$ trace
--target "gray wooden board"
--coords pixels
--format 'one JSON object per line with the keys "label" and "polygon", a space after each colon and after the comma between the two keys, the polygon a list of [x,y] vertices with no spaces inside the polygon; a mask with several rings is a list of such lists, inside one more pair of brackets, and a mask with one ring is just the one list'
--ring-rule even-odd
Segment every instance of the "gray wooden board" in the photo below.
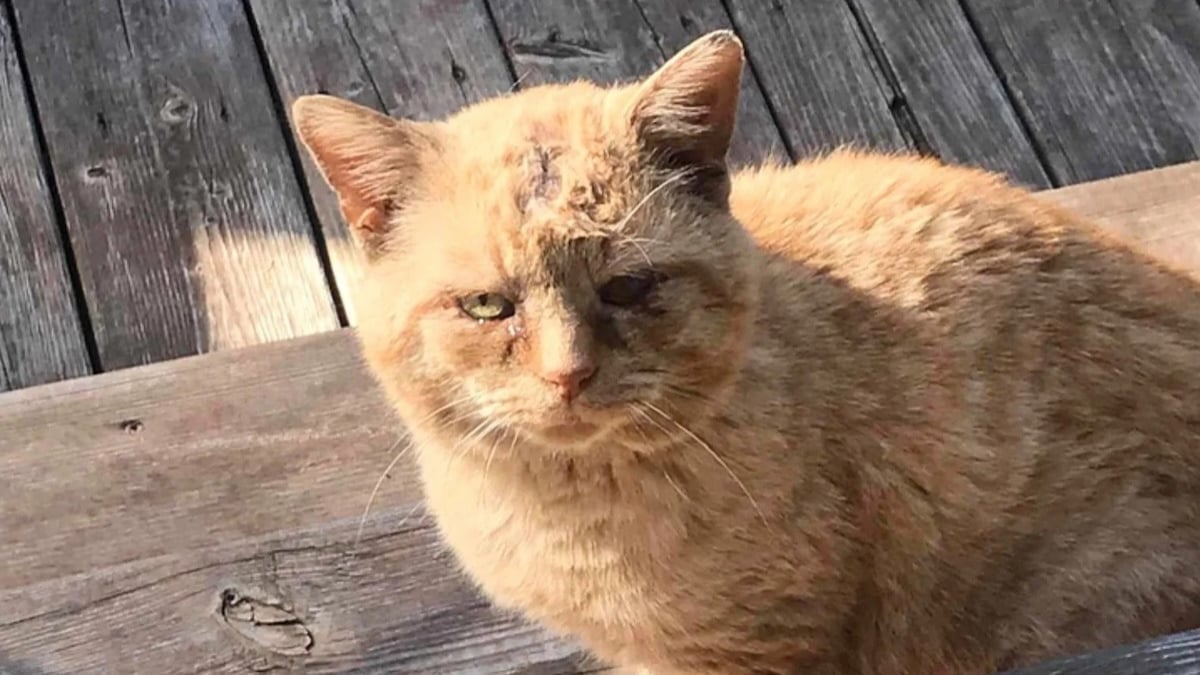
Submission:
{"label": "gray wooden board", "polygon": [[90,365],[77,309],[32,123],[29,103],[25,91],[11,28],[4,6],[0,3],[0,148],[4,148],[4,161],[0,163],[0,391],[76,377],[90,372]]}
{"label": "gray wooden board", "polygon": [[897,86],[930,148],[945,160],[1002,172],[1023,185],[1039,188],[1050,187],[1050,181],[1010,101],[957,0],[852,0],[860,9]]}
{"label": "gray wooden board", "polygon": [[[351,334],[342,332],[163,363],[13,392],[0,401],[0,527],[0,672],[219,672],[302,664],[311,672],[343,672],[361,667],[376,672],[506,672],[515,665],[575,663],[576,650],[513,618],[496,615],[460,575],[420,507],[419,490],[411,465],[403,461],[384,486],[359,543],[355,542],[360,515],[377,477],[402,447],[403,436],[359,361]],[[231,588],[246,601],[221,596]],[[258,604],[254,622],[245,613]]]}
{"label": "gray wooden board", "polygon": [[[520,82],[525,85],[586,79],[603,83],[625,82],[644,77],[697,37],[712,30],[732,28],[729,18],[719,0],[619,0],[600,2],[592,0],[569,0],[565,2],[528,3],[517,0],[488,0]],[[752,69],[743,73],[742,97],[738,115],[738,125],[730,155],[733,164],[757,163],[771,156],[787,159],[787,152]]]}
{"label": "gray wooden board", "polygon": [[1167,636],[1137,644],[1120,646],[1092,653],[1073,656],[1018,670],[1008,671],[1008,675],[1200,675],[1200,630]]}
{"label": "gray wooden board", "polygon": [[962,0],[1038,142],[1051,169],[1063,185],[1192,160],[1200,147],[1200,5],[1193,0],[1146,0],[1047,2],[1040,0]]}
{"label": "gray wooden board", "polygon": [[[566,672],[587,666],[573,646],[492,610],[462,577],[421,507],[418,479],[410,462],[403,461],[384,484],[359,542],[356,531],[367,498],[380,473],[403,447],[404,435],[362,366],[351,333],[340,332],[206,355],[5,393],[0,403],[0,672],[242,672],[279,666],[322,672]],[[1200,238],[1200,162],[1041,193],[1156,251],[1178,248],[1178,237]],[[1200,272],[1200,257],[1185,256],[1174,261],[1191,272]]]}
{"label": "gray wooden board", "polygon": [[[428,0],[397,2],[389,0],[250,0],[253,14],[267,54],[270,69],[286,107],[300,95],[322,92],[346,98],[395,116],[434,119],[454,112],[463,105],[508,91],[513,82],[483,0]],[[354,321],[354,287],[361,264],[333,195],[306,153],[302,152],[305,174],[330,255],[337,283],[349,318]]]}
{"label": "gray wooden board", "polygon": [[913,146],[913,139],[902,132],[889,107],[897,99],[877,64],[851,10],[845,0],[807,0],[798,3],[785,0],[728,0],[733,22],[746,45],[752,63],[790,146],[797,155],[808,155],[846,144],[879,149],[905,149]]}
{"label": "gray wooden board", "polygon": [[54,172],[91,317],[102,369],[112,369],[228,347],[242,346],[335,328],[337,319],[293,167],[248,23],[239,0],[161,3],[155,0],[99,0],[73,3],[15,0],[16,16]]}

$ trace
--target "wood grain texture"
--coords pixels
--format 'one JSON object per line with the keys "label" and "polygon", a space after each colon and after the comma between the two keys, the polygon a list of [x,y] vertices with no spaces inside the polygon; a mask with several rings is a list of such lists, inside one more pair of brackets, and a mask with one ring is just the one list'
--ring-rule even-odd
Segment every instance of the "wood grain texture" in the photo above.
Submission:
{"label": "wood grain texture", "polygon": [[1141,0],[1061,2],[1049,3],[1038,0],[962,0],[1011,91],[1051,169],[1063,185],[1183,162],[1196,158],[1200,142],[1200,5],[1193,0]]}
{"label": "wood grain texture", "polygon": [[[423,510],[414,468],[404,460],[385,483],[358,542],[359,515],[380,472],[403,446],[404,436],[361,364],[351,333],[341,332],[201,356],[0,394],[0,551],[0,672],[238,672],[276,667],[318,672],[576,672],[589,666],[572,646],[492,610],[459,574]],[[1200,240],[1199,162],[1040,194],[1101,221],[1117,232],[1150,242],[1163,233],[1188,232]],[[1200,257],[1180,263],[1200,272]]]}
{"label": "wood grain texture", "polygon": [[575,650],[514,619],[495,614],[464,581],[421,510],[417,480],[410,464],[402,463],[382,490],[359,543],[355,544],[358,522],[373,483],[405,440],[360,362],[350,333],[336,333],[192,358],[12,392],[0,401],[0,550],[6,551],[0,581],[0,671],[21,667],[30,672],[243,672],[254,668],[303,666],[309,672],[509,672],[514,665],[573,664]]}
{"label": "wood grain texture", "polygon": [[1027,187],[1049,188],[1050,181],[1020,121],[957,0],[851,0],[858,7],[905,102],[929,147],[944,160],[1002,172]]}
{"label": "wood grain texture", "polygon": [[1071,186],[1041,193],[1046,197],[1082,216],[1094,219],[1115,233],[1137,244],[1149,252],[1195,275],[1200,276],[1200,161],[1183,164]]}
{"label": "wood grain texture", "polygon": [[0,4],[0,148],[4,148],[4,161],[0,163],[0,391],[14,389],[88,374],[91,369],[60,238],[31,117],[12,30],[7,14]]}
{"label": "wood grain texture", "polygon": [[[454,112],[464,105],[506,92],[513,83],[483,0],[426,0],[398,2],[387,0],[320,0],[297,2],[286,0],[251,0],[250,4],[283,102],[288,106],[300,95],[322,92],[346,98],[395,116],[432,120]],[[350,321],[354,321],[354,286],[362,262],[339,212],[336,198],[306,153],[302,152],[305,174],[330,255],[335,277]]]}
{"label": "wood grain texture", "polygon": [[1097,652],[1070,657],[1018,670],[1008,671],[1007,675],[1195,675],[1200,672],[1200,630],[1162,637],[1142,643],[1117,647]]}
{"label": "wood grain texture", "polygon": [[337,320],[294,172],[246,18],[239,0],[163,3],[156,0],[101,0],[85,2],[16,1],[14,5],[49,151],[94,329],[101,367],[112,369],[228,347],[242,346],[335,328]]}
{"label": "wood grain texture", "polygon": [[[599,2],[592,0],[571,0],[559,3],[532,3],[515,0],[489,0],[505,45],[522,85],[587,79],[603,83],[624,82],[644,77],[700,35],[715,30],[733,27],[719,0],[619,0]],[[789,153],[772,118],[754,72],[744,70],[737,128],[730,155],[733,164],[758,163],[769,157],[787,159]]]}
{"label": "wood grain texture", "polygon": [[901,131],[889,107],[898,100],[872,56],[868,44],[845,0],[807,0],[803,3],[780,0],[728,0],[733,21],[746,43],[748,54],[790,146],[798,156],[806,156],[846,144],[879,149],[906,149],[913,146],[913,139]]}

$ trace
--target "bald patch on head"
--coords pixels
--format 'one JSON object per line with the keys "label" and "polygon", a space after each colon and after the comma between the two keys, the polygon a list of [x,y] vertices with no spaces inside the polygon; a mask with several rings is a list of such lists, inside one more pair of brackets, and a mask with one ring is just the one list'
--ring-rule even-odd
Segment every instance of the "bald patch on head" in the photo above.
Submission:
{"label": "bald patch on head", "polygon": [[561,148],[549,147],[535,143],[531,149],[523,155],[521,160],[522,168],[522,179],[518,194],[518,206],[522,213],[527,213],[535,203],[547,204],[555,199],[562,191],[562,173],[556,162],[562,153]]}

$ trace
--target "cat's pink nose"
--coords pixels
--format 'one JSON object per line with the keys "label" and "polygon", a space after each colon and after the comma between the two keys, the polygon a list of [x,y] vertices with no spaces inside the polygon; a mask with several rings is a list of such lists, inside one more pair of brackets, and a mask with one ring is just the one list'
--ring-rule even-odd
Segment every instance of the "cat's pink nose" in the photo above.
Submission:
{"label": "cat's pink nose", "polygon": [[594,364],[578,364],[573,367],[541,373],[541,377],[546,381],[555,386],[561,397],[567,402],[574,400],[593,378],[597,370]]}

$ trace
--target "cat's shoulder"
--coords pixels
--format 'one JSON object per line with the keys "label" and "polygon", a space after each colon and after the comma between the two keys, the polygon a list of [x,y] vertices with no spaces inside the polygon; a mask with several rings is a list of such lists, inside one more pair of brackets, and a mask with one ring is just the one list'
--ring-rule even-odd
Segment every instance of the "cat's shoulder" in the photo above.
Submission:
{"label": "cat's shoulder", "polygon": [[897,264],[933,263],[986,244],[994,250],[1031,251],[1031,247],[1047,254],[1067,237],[1104,237],[1096,229],[1021,186],[1009,182],[1003,175],[975,168],[944,163],[938,159],[905,154],[840,150],[792,165],[769,163],[734,174],[730,201],[731,211],[763,248],[788,258],[830,263],[836,266],[868,264],[872,267],[889,260]]}

